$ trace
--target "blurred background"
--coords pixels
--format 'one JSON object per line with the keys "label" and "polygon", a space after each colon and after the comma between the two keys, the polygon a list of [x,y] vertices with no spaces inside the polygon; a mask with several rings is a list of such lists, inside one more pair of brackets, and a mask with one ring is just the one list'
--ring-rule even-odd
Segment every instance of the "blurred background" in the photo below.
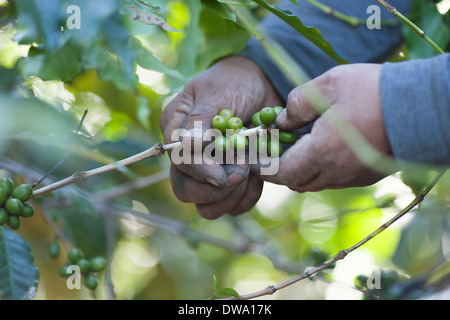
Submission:
{"label": "blurred background", "polygon": [[[297,194],[282,186],[266,183],[260,201],[250,212],[235,218],[227,216],[211,221],[200,218],[193,205],[180,203],[173,194],[168,178],[169,157],[164,156],[145,160],[118,171],[106,173],[33,200],[37,213],[33,218],[23,220],[21,228],[15,232],[30,245],[41,276],[35,299],[206,299],[230,287],[242,296],[286,281],[321,263],[363,239],[405,207],[437,173],[431,170],[417,173],[413,184],[399,172],[370,187]],[[233,22],[220,1],[134,1],[130,0],[66,1],[0,0],[0,176],[9,176],[17,183],[35,183],[59,162],[66,159],[40,186],[62,179],[78,171],[88,170],[138,153],[162,141],[158,120],[163,109],[191,77],[205,69],[218,59],[243,49],[251,34],[243,27]],[[394,299],[426,297],[447,287],[450,280],[450,176],[446,173],[420,205],[369,242],[317,275],[294,284],[263,299]],[[104,256],[108,258],[108,269],[99,275],[101,285],[95,290],[69,290],[58,271],[66,262],[67,249],[75,246],[83,249],[87,257]],[[417,1],[422,10],[413,12],[412,18],[446,49],[449,42],[448,14],[450,0],[437,3]],[[405,45],[389,60],[394,61],[428,56],[434,54],[413,34],[405,29]],[[354,279],[376,275],[382,279],[381,289],[370,292]],[[68,17],[76,18],[76,11],[65,10],[74,3],[81,8],[83,31],[69,28]],[[58,259],[48,257],[47,245],[57,237],[63,246]],[[241,1],[257,20],[268,14],[264,9],[249,1]],[[161,26],[148,24],[155,16],[166,22]],[[75,133],[82,120],[81,131]]]}

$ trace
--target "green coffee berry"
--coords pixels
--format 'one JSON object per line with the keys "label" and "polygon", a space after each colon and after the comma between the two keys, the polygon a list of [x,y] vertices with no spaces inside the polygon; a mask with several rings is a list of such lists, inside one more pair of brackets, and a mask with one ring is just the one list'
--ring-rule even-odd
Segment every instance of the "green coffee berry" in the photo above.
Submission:
{"label": "green coffee berry", "polygon": [[217,115],[212,120],[212,126],[213,128],[218,130],[223,134],[225,134],[228,126],[228,121],[223,116]]}
{"label": "green coffee berry", "polygon": [[354,278],[354,283],[357,288],[362,289],[366,288],[367,284],[368,277],[364,275],[359,275]]}
{"label": "green coffee berry", "polygon": [[81,274],[86,275],[91,271],[90,266],[90,265],[89,261],[83,258],[79,260],[78,260],[76,264],[80,269]]}
{"label": "green coffee berry", "polygon": [[20,219],[18,216],[13,215],[9,215],[8,218],[7,224],[11,229],[15,230],[19,228],[21,224]]}
{"label": "green coffee berry", "polygon": [[256,140],[256,150],[259,156],[260,155],[268,156],[268,140],[260,137],[259,136]]}
{"label": "green coffee berry", "polygon": [[5,204],[8,198],[8,196],[7,192],[4,188],[0,188],[0,207],[3,207]]}
{"label": "green coffee berry", "polygon": [[219,152],[224,152],[228,151],[231,145],[229,139],[224,136],[216,137],[216,138],[214,142],[216,151]]}
{"label": "green coffee berry", "polygon": [[239,134],[233,134],[229,139],[231,144],[234,148],[236,150],[244,150],[246,149],[248,145],[248,141],[246,137]]}
{"label": "green coffee berry", "polygon": [[7,211],[4,208],[0,208],[0,226],[1,226],[8,222],[9,215]]}
{"label": "green coffee berry", "polygon": [[269,153],[271,157],[280,157],[284,151],[282,145],[278,142],[274,140],[270,140],[272,141],[269,141],[267,146]]}
{"label": "green coffee berry", "polygon": [[274,109],[270,107],[265,107],[260,111],[260,115],[259,116],[262,123],[263,124],[268,127],[269,126],[273,124],[275,122],[277,115]]}
{"label": "green coffee berry", "polygon": [[20,215],[23,217],[28,218],[33,216],[35,212],[35,211],[32,205],[25,203],[23,205],[23,211]]}
{"label": "green coffee berry", "polygon": [[234,117],[234,116],[233,112],[229,109],[224,109],[220,111],[218,115],[219,115],[223,117],[227,120],[228,120]]}
{"label": "green coffee berry", "polygon": [[90,260],[90,267],[93,272],[99,272],[104,270],[106,266],[107,262],[105,258],[101,257],[96,257]]}
{"label": "green coffee berry", "polygon": [[59,257],[60,251],[61,250],[59,242],[55,240],[55,241],[50,242],[48,246],[47,247],[47,253],[52,259],[56,259]]}
{"label": "green coffee berry", "polygon": [[60,276],[64,278],[66,278],[70,277],[73,273],[74,272],[69,272],[68,269],[71,264],[69,263],[67,263],[67,264],[61,267],[59,271]]}
{"label": "green coffee berry", "polygon": [[8,212],[9,214],[14,215],[18,215],[22,213],[23,211],[23,202],[18,199],[14,198],[11,198],[7,200],[5,204],[5,208]]}
{"label": "green coffee berry", "polygon": [[95,290],[97,288],[98,284],[98,279],[95,275],[89,274],[89,276],[88,274],[84,280],[84,284],[85,282],[86,287],[92,290]]}
{"label": "green coffee berry", "polygon": [[69,261],[73,263],[74,264],[76,264],[80,259],[84,258],[84,254],[82,250],[78,248],[74,248],[70,250],[67,256]]}
{"label": "green coffee berry", "polygon": [[292,131],[279,130],[279,139],[281,143],[288,144],[290,145],[295,143],[297,141],[297,137],[295,133]]}
{"label": "green coffee berry", "polygon": [[228,120],[228,124],[227,128],[235,131],[239,131],[243,127],[243,123],[241,119],[238,117],[234,117]]}
{"label": "green coffee berry", "polygon": [[0,188],[4,189],[6,191],[7,195],[9,197],[14,189],[14,183],[10,178],[6,177],[0,179]]}
{"label": "green coffee berry", "polygon": [[23,202],[25,202],[29,200],[32,195],[33,191],[31,186],[27,184],[24,184],[20,185],[14,189],[11,196],[20,200]]}
{"label": "green coffee berry", "polygon": [[262,123],[260,119],[260,112],[255,113],[252,117],[252,122],[255,127],[258,127],[262,125]]}
{"label": "green coffee berry", "polygon": [[274,106],[274,109],[276,113],[277,116],[282,110],[283,112],[284,108],[280,106],[276,106],[275,108]]}

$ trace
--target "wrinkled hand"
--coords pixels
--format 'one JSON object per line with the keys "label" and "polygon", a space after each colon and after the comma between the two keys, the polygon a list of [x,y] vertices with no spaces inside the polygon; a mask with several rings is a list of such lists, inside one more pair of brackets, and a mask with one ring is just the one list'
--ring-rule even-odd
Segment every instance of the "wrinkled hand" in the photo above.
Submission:
{"label": "wrinkled hand", "polygon": [[[297,87],[289,94],[286,109],[278,115],[276,123],[278,128],[288,130],[300,128],[311,122],[315,121],[310,134],[306,134],[284,153],[280,159],[279,170],[275,175],[261,176],[264,180],[287,186],[291,189],[300,192],[315,191],[351,187],[366,186],[374,183],[393,172],[380,173],[375,171],[362,163],[357,155],[330,123],[333,119],[331,112],[337,112],[364,137],[369,144],[383,155],[391,155],[390,146],[385,128],[382,112],[379,84],[381,65],[373,64],[356,64],[336,67],[304,85]],[[314,95],[312,88],[318,89],[324,99]],[[317,111],[317,103],[322,114]]]}
{"label": "wrinkled hand", "polygon": [[[230,57],[220,61],[204,72],[193,78],[179,95],[166,107],[160,120],[160,124],[166,144],[173,142],[171,139],[173,131],[180,128],[190,130],[194,128],[194,121],[202,121],[202,130],[211,129],[211,120],[221,109],[231,109],[235,115],[241,118],[245,124],[251,120],[251,116],[263,106],[273,106],[281,103],[280,98],[260,68],[254,62],[242,57]],[[232,164],[188,164],[182,163],[176,166],[172,161],[171,168],[171,183],[174,193],[180,201],[195,204],[200,215],[208,219],[215,219],[224,214],[237,215],[250,210],[256,203],[261,195],[263,182],[257,175],[251,174],[249,164],[238,165]]]}

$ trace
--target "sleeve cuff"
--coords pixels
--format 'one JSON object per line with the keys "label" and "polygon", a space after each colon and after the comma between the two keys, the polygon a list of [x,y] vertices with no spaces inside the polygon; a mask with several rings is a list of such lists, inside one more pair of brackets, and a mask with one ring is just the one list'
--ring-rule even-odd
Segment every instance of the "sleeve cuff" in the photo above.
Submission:
{"label": "sleeve cuff", "polygon": [[397,63],[385,63],[382,69],[380,83],[380,90],[384,120],[389,140],[395,157],[399,160],[417,163],[436,165],[450,165],[450,53],[433,58],[421,60],[414,60]]}

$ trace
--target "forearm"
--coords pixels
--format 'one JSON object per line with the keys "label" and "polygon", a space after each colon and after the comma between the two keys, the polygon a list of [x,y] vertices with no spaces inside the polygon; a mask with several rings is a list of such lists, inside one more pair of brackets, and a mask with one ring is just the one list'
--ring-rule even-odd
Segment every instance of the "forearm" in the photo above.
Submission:
{"label": "forearm", "polygon": [[450,54],[445,54],[431,59],[415,60],[398,63],[387,63],[383,66],[380,83],[380,91],[382,99],[382,105],[385,124],[389,139],[394,155],[397,159],[412,162],[440,165],[450,165]]}
{"label": "forearm", "polygon": [[[289,1],[284,1],[280,4],[280,8],[289,10],[300,18],[305,25],[318,28],[323,36],[340,56],[352,63],[365,62],[383,62],[401,42],[401,25],[393,26],[381,26],[381,29],[368,29],[365,24],[355,27],[339,19],[325,13],[303,0],[299,0],[298,5]],[[274,15],[269,15],[262,23],[263,30],[274,40],[278,42],[303,69],[310,78],[314,78],[337,65],[337,62],[287,24]],[[284,99],[288,94],[296,85],[286,77],[278,66],[257,40],[252,39],[245,50],[241,54],[255,61],[266,73]],[[366,19],[370,16],[367,12],[368,7],[376,3],[372,0],[342,0],[338,1],[332,0],[321,0],[321,2],[342,13],[362,19]],[[397,6],[398,10],[404,13],[409,12],[410,0],[391,0],[392,4]],[[382,19],[393,19],[393,16],[380,6]]]}

